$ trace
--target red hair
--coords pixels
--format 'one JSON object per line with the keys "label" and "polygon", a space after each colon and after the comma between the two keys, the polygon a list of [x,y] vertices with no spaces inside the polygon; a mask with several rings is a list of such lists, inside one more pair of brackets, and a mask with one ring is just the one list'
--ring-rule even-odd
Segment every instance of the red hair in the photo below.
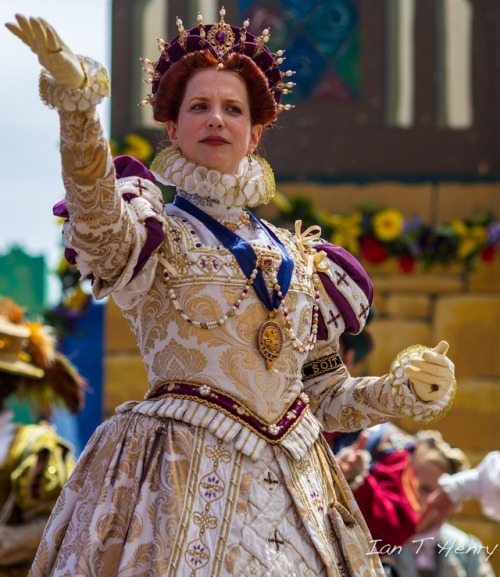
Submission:
{"label": "red hair", "polygon": [[[178,61],[172,64],[168,71],[161,78],[153,106],[153,116],[156,121],[165,122],[170,120],[177,121],[180,108],[185,93],[186,85],[193,72],[198,69],[217,68],[218,60],[209,52],[204,50],[187,54]],[[276,119],[278,113],[276,102],[269,88],[266,77],[250,58],[243,54],[231,53],[224,62],[223,70],[236,73],[242,78],[246,85],[249,98],[251,120],[252,124],[271,125]]]}

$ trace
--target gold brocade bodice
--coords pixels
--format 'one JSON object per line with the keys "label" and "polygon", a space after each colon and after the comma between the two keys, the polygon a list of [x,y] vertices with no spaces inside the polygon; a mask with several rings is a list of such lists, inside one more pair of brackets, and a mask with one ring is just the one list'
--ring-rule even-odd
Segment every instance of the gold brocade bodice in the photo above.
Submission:
{"label": "gold brocade bodice", "polygon": [[[209,233],[193,220],[189,221],[174,214],[167,219],[165,241],[162,251],[168,262],[170,289],[165,281],[163,264],[158,263],[154,281],[148,293],[136,307],[124,312],[135,334],[147,367],[150,388],[170,380],[212,386],[229,393],[241,400],[247,407],[267,421],[273,421],[302,389],[301,367],[306,355],[295,348],[285,330],[285,319],[282,306],[275,314],[274,320],[283,332],[283,349],[271,368],[267,368],[258,346],[258,334],[263,324],[268,318],[268,311],[251,286],[248,290],[247,280],[233,255],[213,238],[208,238]],[[295,262],[292,283],[284,302],[293,329],[299,340],[306,343],[311,331],[315,289],[298,254],[296,247],[287,233],[281,233],[281,239]],[[261,262],[267,263],[262,268],[268,290],[272,292],[274,275],[281,261],[281,253],[262,230],[252,230],[248,235],[248,241]],[[227,318],[213,330],[196,327],[185,318],[205,322]],[[238,303],[233,315],[226,315]]]}

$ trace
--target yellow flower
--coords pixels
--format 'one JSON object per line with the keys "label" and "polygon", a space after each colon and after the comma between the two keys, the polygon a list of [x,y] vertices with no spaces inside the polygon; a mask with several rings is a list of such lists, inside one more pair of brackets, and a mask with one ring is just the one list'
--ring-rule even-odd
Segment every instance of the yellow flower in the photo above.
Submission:
{"label": "yellow flower", "polygon": [[276,190],[274,197],[272,199],[273,204],[281,211],[287,213],[292,209],[292,205],[289,199],[282,193]]}
{"label": "yellow flower", "polygon": [[333,231],[330,239],[332,243],[342,247],[354,254],[360,253],[359,238],[362,232],[361,221],[361,215],[359,212],[355,212],[350,215],[334,215],[336,214],[325,215],[325,223],[333,229]]}
{"label": "yellow flower", "polygon": [[118,148],[118,146],[116,140],[112,139],[109,141],[110,149],[111,153],[114,158],[120,154]]}
{"label": "yellow flower", "polygon": [[82,309],[88,302],[89,296],[78,284],[76,287],[69,291],[64,301],[64,305],[69,309],[78,310]]}
{"label": "yellow flower", "polygon": [[486,244],[488,237],[486,229],[481,226],[474,226],[468,229],[461,235],[457,251],[457,257],[460,259],[465,259],[481,249]]}
{"label": "yellow flower", "polygon": [[56,268],[56,272],[59,276],[60,275],[64,274],[69,268],[71,266],[68,262],[64,256],[62,256]]}
{"label": "yellow flower", "polygon": [[468,228],[465,224],[465,223],[459,220],[454,220],[451,224],[453,230],[457,236],[462,237],[466,236],[468,232]]}
{"label": "yellow flower", "polygon": [[153,154],[154,150],[150,142],[143,137],[137,134],[128,134],[124,140],[125,143],[122,154],[131,156],[143,162],[148,161]]}
{"label": "yellow flower", "polygon": [[373,218],[373,224],[375,236],[377,239],[383,242],[389,242],[398,238],[401,234],[404,221],[403,215],[400,211],[393,209],[385,209],[375,214]]}

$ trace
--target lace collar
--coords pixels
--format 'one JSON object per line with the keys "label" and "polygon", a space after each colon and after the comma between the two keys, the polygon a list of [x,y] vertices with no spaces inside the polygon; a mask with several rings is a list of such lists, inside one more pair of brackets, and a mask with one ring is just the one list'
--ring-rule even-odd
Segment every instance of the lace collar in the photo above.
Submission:
{"label": "lace collar", "polygon": [[253,154],[250,163],[246,157],[241,162],[237,174],[223,174],[216,170],[190,162],[182,155],[179,149],[172,147],[168,147],[160,152],[152,162],[151,170],[157,180],[163,184],[172,185],[184,192],[188,196],[195,196],[207,202],[212,200],[228,209],[252,207],[268,203],[275,193],[275,182],[272,170],[267,161]]}

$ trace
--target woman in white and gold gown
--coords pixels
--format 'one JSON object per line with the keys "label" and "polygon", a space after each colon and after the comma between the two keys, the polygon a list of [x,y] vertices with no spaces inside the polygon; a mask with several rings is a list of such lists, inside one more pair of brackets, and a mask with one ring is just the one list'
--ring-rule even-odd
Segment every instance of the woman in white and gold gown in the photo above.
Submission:
{"label": "woman in white and gold gown", "polygon": [[[383,377],[351,378],[338,355],[338,337],[343,331],[358,332],[363,328],[372,297],[372,284],[358,262],[345,251],[322,241],[319,236],[281,230],[256,219],[247,209],[269,201],[274,192],[274,178],[268,163],[253,154],[264,127],[272,125],[281,107],[280,96],[289,84],[279,68],[281,57],[266,48],[267,30],[259,37],[225,23],[223,9],[219,23],[186,30],[178,21],[179,37],[163,45],[159,63],[152,63],[153,92],[150,98],[156,119],[164,122],[173,146],[158,153],[150,171],[133,159],[120,157],[114,164],[94,106],[109,93],[107,73],[95,61],[75,57],[44,20],[20,17],[7,27],[33,49],[44,68],[41,79],[41,98],[59,111],[65,199],[55,210],[68,218],[64,226],[65,245],[84,276],[91,276],[96,298],[113,297],[131,326],[147,368],[150,386],[143,400],[132,400],[118,407],[115,415],[101,425],[90,440],[52,514],[30,576],[298,576],[361,576],[384,575],[367,529],[344,478],[321,435],[321,430],[354,430],[405,414],[427,422],[444,413],[453,393],[453,365],[445,355],[447,344],[423,351],[418,347],[400,355]],[[165,207],[155,180],[177,186],[175,201]]]}

